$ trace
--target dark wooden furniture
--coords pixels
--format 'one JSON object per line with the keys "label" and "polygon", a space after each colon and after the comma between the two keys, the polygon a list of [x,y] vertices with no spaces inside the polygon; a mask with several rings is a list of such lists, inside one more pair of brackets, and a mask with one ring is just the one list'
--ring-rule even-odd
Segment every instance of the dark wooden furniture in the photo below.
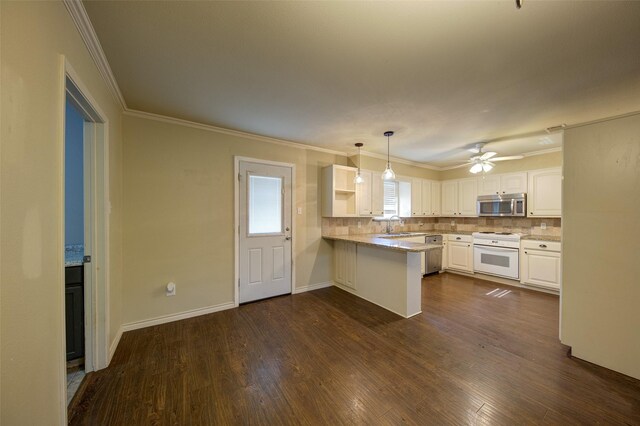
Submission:
{"label": "dark wooden furniture", "polygon": [[79,358],[84,356],[85,339],[84,338],[84,276],[83,265],[65,267],[65,303],[66,337],[66,345],[67,361]]}

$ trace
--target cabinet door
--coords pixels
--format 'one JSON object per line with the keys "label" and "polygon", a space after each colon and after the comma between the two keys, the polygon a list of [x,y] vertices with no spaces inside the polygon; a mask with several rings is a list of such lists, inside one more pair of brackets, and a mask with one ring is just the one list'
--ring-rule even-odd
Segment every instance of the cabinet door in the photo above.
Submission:
{"label": "cabinet door", "polygon": [[363,178],[363,182],[356,185],[358,204],[358,210],[360,216],[370,216],[374,215],[373,211],[372,202],[372,185],[373,185],[371,172],[362,170],[361,173],[361,177]]}
{"label": "cabinet door", "polygon": [[484,175],[478,178],[478,191],[477,195],[495,195],[500,193],[500,175]]}
{"label": "cabinet door", "polygon": [[382,173],[372,172],[371,175],[371,185],[372,189],[371,194],[371,205],[373,213],[372,212],[373,216],[384,216],[384,182],[382,178]]}
{"label": "cabinet door", "polygon": [[554,168],[529,172],[529,181],[528,204],[529,216],[536,217],[561,217],[561,205],[562,199],[561,195],[562,177],[561,168]]}
{"label": "cabinet door", "polygon": [[448,269],[449,268],[448,255],[448,243],[446,239],[446,237],[443,241],[442,261],[442,270]]}
{"label": "cabinet door", "polygon": [[468,179],[462,179],[458,181],[458,215],[465,216],[477,216],[477,178],[470,178]]}
{"label": "cabinet door", "polygon": [[411,179],[411,216],[423,216],[422,209],[422,179]]}
{"label": "cabinet door", "polygon": [[333,253],[334,251],[333,274],[334,280],[336,283],[343,284],[345,283],[345,245],[346,243],[342,241],[334,241]]}
{"label": "cabinet door", "polygon": [[441,207],[443,216],[457,216],[458,206],[458,182],[454,180],[450,181],[446,181],[442,182],[442,205]]}
{"label": "cabinet door", "polygon": [[433,181],[431,184],[431,216],[437,216],[441,215],[441,189],[442,187],[440,182]]}
{"label": "cabinet door", "polygon": [[520,173],[512,173],[504,174],[500,175],[500,193],[503,194],[527,193],[527,172],[522,172]]}
{"label": "cabinet door", "polygon": [[448,264],[450,269],[455,269],[469,272],[473,272],[473,253],[471,243],[448,241]]}
{"label": "cabinet door", "polygon": [[432,216],[432,191],[431,186],[432,182],[427,180],[422,180],[422,216]]}
{"label": "cabinet door", "polygon": [[356,272],[357,250],[357,245],[354,243],[345,243],[345,278],[343,283],[344,285],[354,289],[356,288]]}
{"label": "cabinet door", "polygon": [[530,284],[553,289],[559,289],[561,282],[561,254],[558,252],[547,252],[528,249],[521,250],[522,257],[521,264],[521,282],[525,284]]}

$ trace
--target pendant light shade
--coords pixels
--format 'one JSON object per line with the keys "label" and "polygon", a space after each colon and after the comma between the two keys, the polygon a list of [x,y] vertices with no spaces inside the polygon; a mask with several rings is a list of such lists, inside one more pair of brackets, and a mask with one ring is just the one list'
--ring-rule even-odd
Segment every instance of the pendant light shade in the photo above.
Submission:
{"label": "pendant light shade", "polygon": [[363,145],[363,143],[356,143],[355,146],[357,147],[358,151],[358,166],[357,173],[354,179],[354,183],[356,184],[360,184],[364,182],[364,180],[361,175],[361,168],[360,170],[361,164],[361,157],[360,152],[361,148]]}
{"label": "pendant light shade", "polygon": [[382,174],[382,179],[385,180],[394,180],[395,178],[395,174],[391,167],[390,162],[390,142],[389,138],[395,133],[392,131],[388,131],[383,134],[387,137],[388,148],[387,163],[386,168]]}

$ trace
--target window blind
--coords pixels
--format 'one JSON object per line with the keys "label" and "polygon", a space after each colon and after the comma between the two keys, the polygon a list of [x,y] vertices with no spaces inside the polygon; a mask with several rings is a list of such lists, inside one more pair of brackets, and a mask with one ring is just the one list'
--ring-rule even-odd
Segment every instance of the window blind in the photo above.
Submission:
{"label": "window blind", "polygon": [[394,215],[398,215],[399,196],[398,195],[398,183],[394,181],[384,181],[384,216],[389,217]]}

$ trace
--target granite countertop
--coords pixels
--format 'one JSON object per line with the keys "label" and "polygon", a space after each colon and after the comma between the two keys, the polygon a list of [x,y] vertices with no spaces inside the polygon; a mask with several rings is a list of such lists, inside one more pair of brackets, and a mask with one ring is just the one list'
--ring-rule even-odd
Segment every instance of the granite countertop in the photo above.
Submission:
{"label": "granite countertop", "polygon": [[371,234],[349,235],[342,235],[338,236],[328,235],[322,237],[329,240],[336,240],[352,242],[359,244],[373,246],[397,251],[410,252],[422,252],[437,249],[442,249],[442,245],[430,244],[424,244],[416,242],[400,241],[397,239],[416,236],[431,235],[427,233],[413,233],[409,235],[403,235],[391,237],[383,237],[384,234]]}
{"label": "granite countertop", "polygon": [[80,244],[81,245],[65,245],[65,267],[78,266],[83,265],[84,250],[84,246]]}
{"label": "granite countertop", "polygon": [[561,238],[560,236],[540,235],[522,235],[521,240],[534,240],[552,242],[561,242]]}

